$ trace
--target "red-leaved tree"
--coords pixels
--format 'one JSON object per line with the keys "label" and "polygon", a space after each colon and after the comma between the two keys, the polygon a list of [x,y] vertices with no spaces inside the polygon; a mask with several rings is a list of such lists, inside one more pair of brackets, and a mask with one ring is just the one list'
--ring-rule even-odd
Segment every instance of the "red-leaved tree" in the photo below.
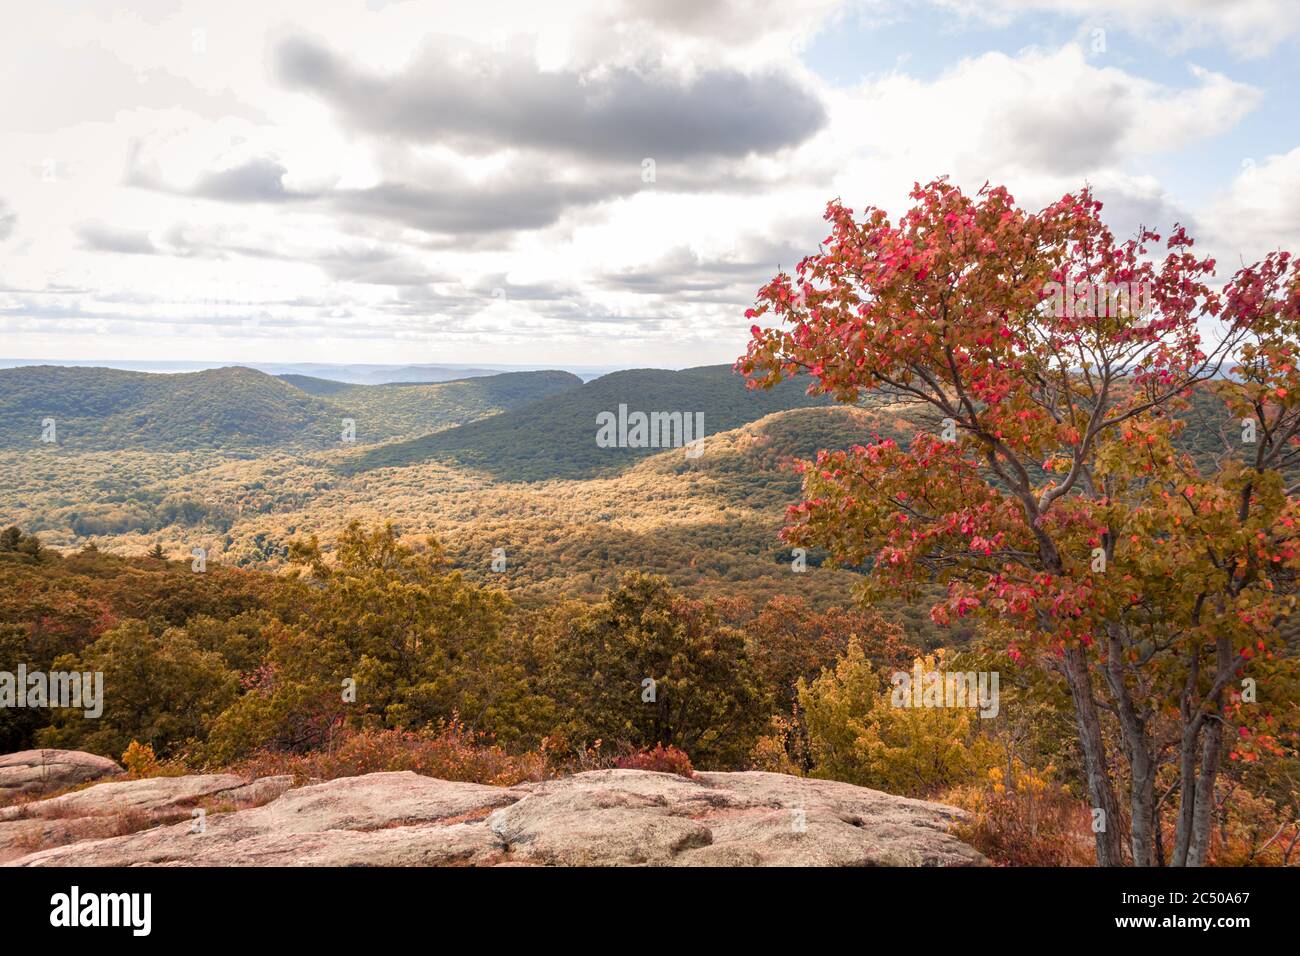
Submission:
{"label": "red-leaved tree", "polygon": [[[972,197],[943,180],[913,189],[913,206],[896,224],[874,207],[859,218],[835,201],[826,210],[831,232],[818,251],[762,288],[750,318],[776,320],[773,328],[752,327],[752,342],[737,366],[757,388],[806,372],[812,389],[852,403],[872,389],[926,407],[930,424],[905,447],[890,440],[827,453],[804,465],[805,502],[792,508],[784,536],[791,544],[823,546],[839,561],[869,566],[868,588],[908,592],[935,576],[947,583],[947,599],[931,611],[936,619],[972,615],[1014,630],[1013,654],[1062,674],[1071,691],[1101,865],[1204,864],[1210,843],[1216,777],[1225,758],[1276,751],[1273,716],[1246,679],[1271,665],[1279,624],[1294,606],[1296,489],[1285,480],[1300,451],[1300,381],[1296,366],[1300,276],[1288,253],[1275,253],[1215,288],[1213,260],[1198,257],[1181,227],[1164,239],[1150,231],[1118,243],[1100,218],[1101,204],[1085,189],[1035,213],[1019,208],[1005,188],[985,188]],[[1173,823],[1173,847],[1164,845],[1162,818]]]}

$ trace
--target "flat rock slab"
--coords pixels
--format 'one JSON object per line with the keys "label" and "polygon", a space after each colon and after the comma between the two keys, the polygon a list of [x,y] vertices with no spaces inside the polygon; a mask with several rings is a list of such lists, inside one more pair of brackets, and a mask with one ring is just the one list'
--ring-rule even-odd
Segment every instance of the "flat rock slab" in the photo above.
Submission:
{"label": "flat rock slab", "polygon": [[[447,865],[674,866],[680,865],[945,866],[985,865],[984,857],[949,832],[963,812],[941,804],[903,798],[847,784],[766,773],[701,773],[692,778],[635,770],[604,770],[510,788],[444,781],[407,772],[370,774],[290,789],[257,808],[208,814],[201,829],[188,820],[122,836],[83,840],[27,854],[8,864],[22,866],[212,865],[217,866]],[[77,794],[88,806],[105,807],[118,796],[141,798],[120,784],[103,784]],[[188,799],[200,786],[192,784],[183,789]]]}
{"label": "flat rock slab", "polygon": [[106,782],[86,789],[45,800],[0,809],[0,821],[37,818],[45,819],[115,815],[134,812],[160,814],[166,811],[194,807],[205,801],[225,800],[233,804],[251,802],[253,796],[283,783],[278,792],[283,793],[293,781],[287,776],[253,781],[234,774],[203,774],[172,777],[160,777]]}
{"label": "flat rock slab", "polygon": [[293,778],[288,775],[251,780],[231,774],[213,774],[111,781],[57,797],[0,808],[0,862],[7,862],[36,851],[103,838],[127,835],[179,819],[191,820],[196,807],[216,815],[258,806],[281,796],[293,785]]}
{"label": "flat rock slab", "polygon": [[51,749],[39,749],[19,752],[0,756],[0,801],[23,795],[47,793],[95,780],[121,775],[126,772],[111,759],[83,752]]}

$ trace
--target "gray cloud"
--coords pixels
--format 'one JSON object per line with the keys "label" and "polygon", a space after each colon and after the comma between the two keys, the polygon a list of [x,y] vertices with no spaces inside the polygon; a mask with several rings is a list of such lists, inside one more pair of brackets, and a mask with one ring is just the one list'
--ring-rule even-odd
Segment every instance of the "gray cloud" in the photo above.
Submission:
{"label": "gray cloud", "polygon": [[174,224],[162,232],[157,242],[146,232],[91,222],[80,225],[77,231],[85,248],[99,252],[213,259],[221,260],[236,257],[279,260],[315,264],[333,281],[390,286],[423,285],[446,278],[429,271],[418,258],[401,249],[361,242],[323,248],[299,248],[268,245],[264,242],[250,241],[227,230]]}
{"label": "gray cloud", "polygon": [[815,247],[815,242],[802,249],[789,242],[755,241],[750,242],[734,256],[727,258],[705,258],[686,245],[676,247],[654,261],[633,269],[602,273],[597,279],[602,287],[697,302],[745,302],[752,298],[757,288],[771,279],[782,266],[788,268]]}
{"label": "gray cloud", "polygon": [[240,165],[203,173],[192,187],[180,188],[168,185],[154,168],[133,152],[126,177],[128,185],[163,192],[224,202],[301,203],[308,210],[374,217],[433,233],[486,235],[501,232],[542,228],[554,224],[567,208],[592,204],[642,188],[639,166],[619,174],[586,173],[572,180],[557,180],[548,165],[534,160],[518,162],[508,171],[487,181],[472,182],[446,164],[427,165],[406,172],[415,182],[388,181],[372,187],[315,192],[290,190],[283,184],[288,168],[273,158],[257,158]]}
{"label": "gray cloud", "polygon": [[482,234],[542,228],[554,224],[568,208],[596,203],[622,193],[631,193],[640,186],[630,180],[621,190],[612,183],[591,181],[573,183],[513,178],[463,189],[447,184],[420,186],[389,183],[366,189],[336,191],[328,199],[340,211],[392,220],[428,232],[462,234]]}
{"label": "gray cloud", "polygon": [[204,171],[194,184],[183,189],[170,185],[154,163],[141,155],[141,144],[137,141],[132,144],[128,157],[124,185],[155,191],[232,203],[276,203],[313,199],[317,193],[289,190],[282,181],[289,171],[280,161],[270,156],[256,157],[234,166]]}
{"label": "gray cloud", "polygon": [[92,251],[125,254],[134,254],[157,255],[162,253],[146,231],[122,228],[102,223],[85,223],[78,227],[77,233],[84,247]]}
{"label": "gray cloud", "polygon": [[194,186],[192,193],[200,197],[233,202],[276,202],[305,197],[301,194],[292,193],[284,187],[283,178],[289,171],[281,164],[273,159],[262,157],[228,169],[209,172],[203,175]]}
{"label": "gray cloud", "polygon": [[[538,156],[521,157],[496,176],[473,181],[448,163],[426,161],[402,168],[396,177],[364,189],[288,190],[283,181],[289,171],[282,162],[266,156],[239,165],[202,174],[194,185],[182,188],[169,185],[152,165],[133,152],[126,177],[128,185],[178,195],[235,203],[296,204],[301,211],[376,219],[455,239],[458,249],[467,241],[481,247],[501,246],[514,232],[541,229],[554,225],[567,211],[629,196],[649,188],[677,193],[707,191],[748,192],[777,185],[778,180],[758,177],[735,169],[735,164],[722,159],[657,163],[655,183],[643,182],[641,164],[598,163],[576,168],[572,162],[561,167]],[[180,236],[168,239],[174,255],[189,242]]]}
{"label": "gray cloud", "polygon": [[734,44],[738,35],[748,40],[764,34],[777,33],[792,37],[799,29],[814,30],[821,19],[834,8],[835,3],[816,0],[616,0],[609,0],[603,7],[608,30],[634,23],[680,36]]}
{"label": "gray cloud", "polygon": [[1133,120],[1134,109],[1125,89],[1114,83],[1109,89],[1095,90],[1061,101],[1038,102],[1030,99],[1019,100],[995,118],[990,135],[1000,141],[1004,148],[1003,162],[1017,163],[1025,167],[1067,175],[1077,175],[1111,163],[1117,159],[1120,145]]}
{"label": "gray cloud", "polygon": [[487,152],[502,148],[557,150],[596,159],[638,162],[643,158],[741,157],[797,145],[823,126],[827,117],[819,99],[787,76],[775,73],[751,76],[727,69],[706,70],[687,82],[621,67],[586,75],[570,72],[542,72],[531,59],[442,39],[431,42],[404,72],[381,76],[356,68],[325,47],[304,37],[283,41],[276,51],[278,73],[287,86],[317,95],[335,107],[353,126],[380,135],[453,145],[462,150]]}
{"label": "gray cloud", "polygon": [[693,292],[716,292],[734,286],[737,282],[756,281],[761,275],[775,271],[769,263],[706,261],[688,247],[680,246],[653,262],[636,268],[604,273],[599,277],[602,285],[611,288],[650,294],[683,294]]}
{"label": "gray cloud", "polygon": [[1162,190],[1156,189],[1143,192],[1115,186],[1097,189],[1098,197],[1104,201],[1102,216],[1118,240],[1122,241],[1136,236],[1141,229],[1155,229],[1164,237],[1177,222],[1191,227],[1194,218],[1191,211],[1181,206]]}
{"label": "gray cloud", "polygon": [[421,286],[446,278],[433,273],[417,260],[404,254],[377,247],[354,246],[310,254],[306,257],[297,257],[298,261],[305,259],[322,268],[329,278],[338,281],[390,286]]}

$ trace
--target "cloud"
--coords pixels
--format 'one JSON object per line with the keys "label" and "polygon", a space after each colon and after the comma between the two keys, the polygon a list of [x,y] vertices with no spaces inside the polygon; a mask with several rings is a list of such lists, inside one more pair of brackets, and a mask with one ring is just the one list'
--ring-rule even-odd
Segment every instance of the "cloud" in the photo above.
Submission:
{"label": "cloud", "polygon": [[[156,0],[166,11],[42,5],[22,36],[0,37],[0,70],[23,95],[0,105],[4,337],[12,354],[95,356],[128,335],[131,349],[228,358],[244,333],[243,356],[361,354],[377,361],[448,347],[475,361],[571,361],[597,347],[607,363],[697,363],[732,359],[749,325],[742,317],[758,286],[818,247],[828,198],[902,212],[912,182],[946,174],[965,189],[1005,182],[1025,208],[1037,208],[1089,182],[1118,236],[1183,220],[1225,265],[1241,251],[1297,244],[1298,159],[1287,152],[1284,54],[1238,75],[1219,55],[1179,76],[1171,49],[1184,39],[1236,43],[1255,31],[1266,45],[1294,33],[1276,4],[1170,0],[1168,17],[1151,1],[1098,0],[1095,15],[1069,0],[931,0],[898,13],[879,0],[562,0],[530,7],[508,0],[464,3],[278,0],[232,20],[214,0]],[[1088,37],[1091,27],[1132,33],[1103,56],[1049,37]],[[953,12],[1007,24],[1005,31],[953,30]],[[1238,156],[1254,154],[1258,166],[1233,181]],[[1241,124],[1266,94],[1267,118]],[[851,85],[834,80],[860,66],[866,78]],[[944,43],[922,54],[933,33],[946,31]]]}
{"label": "cloud", "polygon": [[651,262],[603,272],[599,277],[600,284],[607,289],[663,296],[672,296],[687,300],[750,299],[758,287],[773,277],[783,263],[788,267],[812,251],[813,246],[799,247],[789,243],[760,242],[747,243],[748,247],[729,256],[707,255],[687,245],[679,245]]}
{"label": "cloud", "polygon": [[282,181],[289,170],[272,158],[260,157],[229,168],[205,173],[193,187],[191,194],[205,198],[234,202],[275,202],[301,197],[288,191]]}
{"label": "cloud", "polygon": [[172,181],[161,171],[168,165],[165,158],[151,154],[148,142],[134,141],[128,150],[127,169],[123,182],[129,186],[183,196],[235,203],[274,203],[311,199],[317,194],[311,190],[291,189],[284,183],[289,170],[279,159],[266,155],[222,160],[221,164],[201,168],[189,182],[183,184]]}
{"label": "cloud", "polygon": [[765,30],[771,30],[789,33],[808,25],[817,26],[822,17],[840,5],[838,0],[813,0],[809,2],[794,2],[790,0],[624,0],[612,6],[609,18],[618,22],[650,25],[679,35],[733,42],[738,33],[751,34]]}
{"label": "cloud", "polygon": [[1191,70],[1192,85],[1171,88],[1112,67],[1096,67],[1075,44],[1049,52],[1029,49],[1015,58],[996,51],[960,62],[930,84],[898,73],[872,81],[844,99],[834,119],[840,128],[867,130],[867,146],[877,155],[903,155],[914,158],[945,157],[949,168],[939,171],[1005,181],[1016,172],[1077,178],[1104,167],[1120,165],[1138,156],[1171,152],[1229,130],[1260,101],[1260,90],[1202,69]]}
{"label": "cloud", "polygon": [[158,255],[162,253],[146,231],[122,228],[102,223],[90,222],[80,226],[76,231],[85,249],[97,252],[137,255]]}
{"label": "cloud", "polygon": [[166,69],[135,69],[94,42],[73,45],[65,34],[60,41],[32,44],[29,30],[12,30],[18,42],[4,51],[4,63],[0,71],[10,89],[0,101],[0,130],[53,133],[64,127],[83,122],[112,122],[122,110],[165,109],[181,104],[198,116],[213,118],[235,115],[255,120],[264,119],[260,111],[246,104],[227,89],[208,91]]}
{"label": "cloud", "polygon": [[1103,203],[1102,217],[1118,239],[1125,240],[1137,236],[1141,229],[1153,229],[1165,235],[1178,222],[1191,228],[1195,219],[1193,212],[1172,196],[1152,177],[1133,177],[1111,174],[1090,177],[1089,183]]}
{"label": "cloud", "polygon": [[1270,156],[1258,163],[1249,161],[1222,195],[1211,204],[1204,217],[1205,224],[1217,245],[1221,245],[1232,258],[1222,263],[1231,271],[1278,249],[1300,252],[1300,146],[1284,154]]}
{"label": "cloud", "polygon": [[[317,266],[331,281],[383,286],[419,286],[447,279],[445,275],[430,270],[421,259],[404,248],[363,241],[350,241],[332,244],[300,244],[216,226],[177,223],[160,232],[156,241],[149,233],[91,222],[81,225],[77,231],[85,248],[98,252],[165,256],[194,259],[228,260],[234,257],[279,261]],[[106,301],[113,297],[99,296]]]}
{"label": "cloud", "polygon": [[433,38],[404,70],[383,76],[354,67],[316,41],[298,37],[283,41],[275,51],[279,76],[289,86],[325,99],[355,128],[408,141],[447,145],[472,154],[527,147],[598,159],[638,163],[644,158],[736,157],[774,151],[803,142],[826,122],[819,98],[788,76],[773,72],[750,76],[731,69],[706,69],[688,78],[618,66],[586,73],[541,70],[534,59],[446,38]]}
{"label": "cloud", "polygon": [[[420,286],[446,278],[431,271],[422,263],[408,254],[379,247],[353,244],[307,254],[307,259],[322,268],[331,280],[386,286]],[[304,261],[300,255],[296,260]]]}
{"label": "cloud", "polygon": [[1080,18],[1099,25],[1113,23],[1148,40],[1179,49],[1223,43],[1242,56],[1251,57],[1263,56],[1300,35],[1300,6],[1292,0],[931,0],[961,15],[1005,25],[1026,14],[1051,13]]}
{"label": "cloud", "polygon": [[15,232],[17,221],[17,215],[6,202],[6,201],[0,198],[0,243],[6,240]]}
{"label": "cloud", "polygon": [[[617,193],[617,189],[608,183],[539,181],[510,177],[504,180],[458,190],[453,182],[424,186],[388,183],[365,189],[337,191],[329,196],[330,203],[340,211],[391,220],[428,232],[455,234],[486,234],[538,229],[554,224],[567,208],[602,201]],[[634,188],[630,182],[622,189],[629,192]]]}
{"label": "cloud", "polygon": [[476,176],[456,155],[392,157],[380,181],[367,186],[289,185],[293,178],[286,162],[268,155],[244,158],[192,172],[186,183],[168,181],[160,170],[166,165],[137,143],[128,162],[127,184],[158,192],[230,203],[296,204],[300,211],[331,218],[364,217],[434,234],[500,244],[516,233],[553,227],[567,212],[652,190],[679,192],[750,192],[774,185],[789,172],[749,169],[743,163],[713,159],[653,165],[654,175],[647,180],[644,164],[584,164],[572,161],[560,162],[537,153],[511,158]]}

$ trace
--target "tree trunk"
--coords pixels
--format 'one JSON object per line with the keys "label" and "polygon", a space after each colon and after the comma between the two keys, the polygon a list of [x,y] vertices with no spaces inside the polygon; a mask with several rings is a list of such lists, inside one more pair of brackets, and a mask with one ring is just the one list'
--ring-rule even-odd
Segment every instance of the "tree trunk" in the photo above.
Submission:
{"label": "tree trunk", "polygon": [[[1232,647],[1228,639],[1220,636],[1216,641],[1215,691],[1208,710],[1197,709],[1195,716],[1192,711],[1192,697],[1197,671],[1194,657],[1182,703],[1184,726],[1180,747],[1180,806],[1174,860],[1176,866],[1201,866],[1206,863],[1212,834],[1215,785],[1221,757],[1223,734],[1223,723],[1219,715],[1223,694],[1223,687],[1234,666]],[[1197,755],[1199,749],[1199,774]]]}
{"label": "tree trunk", "polygon": [[1172,866],[1186,866],[1190,848],[1196,802],[1196,755],[1200,725],[1198,721],[1195,725],[1185,724],[1180,744],[1180,772],[1179,813],[1176,826],[1175,843]]}
{"label": "tree trunk", "polygon": [[1064,652],[1065,671],[1072,695],[1087,778],[1089,795],[1094,809],[1103,811],[1102,828],[1094,834],[1098,866],[1122,866],[1124,862],[1118,806],[1110,780],[1099,715],[1093,698],[1091,677],[1083,647],[1069,647]]}
{"label": "tree trunk", "polygon": [[1215,783],[1219,765],[1224,724],[1216,718],[1211,718],[1204,730],[1203,736],[1200,773],[1196,783],[1196,803],[1194,811],[1190,845],[1187,860],[1187,866],[1202,866],[1206,864],[1212,833]]}
{"label": "tree trunk", "polygon": [[1155,762],[1144,718],[1137,712],[1124,677],[1123,646],[1112,625],[1108,630],[1105,676],[1119,719],[1131,775],[1130,810],[1130,841],[1133,864],[1137,866],[1153,866],[1155,862]]}

